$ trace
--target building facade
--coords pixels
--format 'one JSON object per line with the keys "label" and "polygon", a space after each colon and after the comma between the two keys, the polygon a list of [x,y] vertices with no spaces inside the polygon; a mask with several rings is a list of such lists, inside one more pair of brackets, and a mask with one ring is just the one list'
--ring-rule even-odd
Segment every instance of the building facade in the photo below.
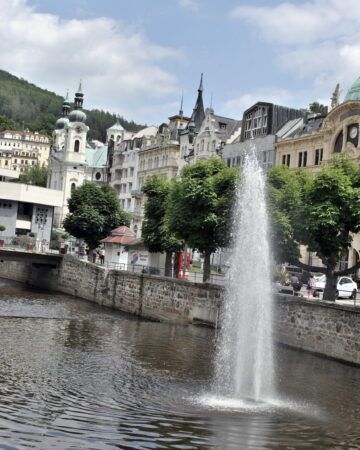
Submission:
{"label": "building facade", "polygon": [[35,233],[37,239],[42,240],[50,241],[52,227],[54,216],[54,209],[61,205],[62,200],[61,193],[55,190],[19,183],[5,182],[0,182],[0,224],[5,226],[6,230],[1,235],[12,238],[17,235],[24,235],[30,232]]}
{"label": "building facade", "polygon": [[225,146],[222,152],[222,157],[228,166],[241,166],[244,160],[244,156],[247,152],[252,151],[256,154],[262,167],[267,170],[275,165],[275,143],[278,137],[289,132],[288,126],[296,126],[300,118],[304,116],[304,111],[281,106],[265,102],[258,102],[244,112],[242,120],[241,135],[232,142]]}
{"label": "building facade", "polygon": [[[355,164],[360,165],[360,144],[359,140],[360,118],[360,77],[350,89],[343,103],[334,105],[333,109],[325,116],[316,115],[304,120],[302,126],[289,136],[278,141],[276,145],[276,165],[286,165],[293,170],[302,168],[313,173],[320,171],[323,165],[336,155],[345,153],[350,156]],[[352,266],[360,259],[360,233],[353,237],[352,247],[343,263],[343,267],[347,265]],[[309,253],[303,248],[303,261],[315,265],[321,265],[320,261],[315,254]]]}
{"label": "building facade", "polygon": [[[150,126],[143,129],[129,137],[130,133],[128,131],[124,140],[119,140],[115,146],[112,163],[111,171],[111,180],[110,184],[115,188],[118,194],[120,205],[124,210],[131,214],[133,218],[133,222],[140,213],[140,207],[137,201],[138,197],[136,193],[138,190],[138,175],[139,153],[142,147],[150,145],[151,140],[158,134],[158,128],[154,126]],[[135,227],[136,234],[140,234],[138,227]]]}
{"label": "building facade", "polygon": [[0,133],[0,168],[6,168],[17,171],[21,173],[34,166],[47,166],[50,148],[50,141],[49,137],[38,133],[31,133],[27,131],[22,131],[6,130],[1,132]]}

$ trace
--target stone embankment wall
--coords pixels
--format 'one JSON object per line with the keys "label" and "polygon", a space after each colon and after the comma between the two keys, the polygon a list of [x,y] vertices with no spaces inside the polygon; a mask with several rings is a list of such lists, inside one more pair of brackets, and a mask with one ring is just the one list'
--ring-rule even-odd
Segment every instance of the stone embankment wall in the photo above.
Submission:
{"label": "stone embankment wall", "polygon": [[[219,318],[224,290],[219,286],[189,282],[161,277],[110,270],[90,263],[80,261],[66,254],[60,269],[52,269],[31,264],[6,262],[0,264],[0,276],[20,281],[26,281],[32,285],[56,290],[95,302],[99,304],[154,320],[182,323],[192,323],[196,322],[216,324]],[[297,297],[279,295],[276,299],[274,315],[275,321],[276,338],[278,342],[300,349],[360,365],[360,310],[353,307],[337,305],[321,301],[310,301]]]}
{"label": "stone embankment wall", "polygon": [[275,315],[277,338],[279,342],[291,346],[348,362],[354,363],[360,365],[360,309],[352,306],[345,306],[322,301],[310,301],[290,296],[279,296]]}
{"label": "stone embankment wall", "polygon": [[73,295],[93,301],[99,304],[154,320],[184,323],[190,323],[197,320],[204,322],[215,323],[217,319],[218,306],[222,295],[221,287],[193,283],[161,277],[106,269],[100,266],[79,261],[69,256],[65,255],[58,282],[58,290]]}

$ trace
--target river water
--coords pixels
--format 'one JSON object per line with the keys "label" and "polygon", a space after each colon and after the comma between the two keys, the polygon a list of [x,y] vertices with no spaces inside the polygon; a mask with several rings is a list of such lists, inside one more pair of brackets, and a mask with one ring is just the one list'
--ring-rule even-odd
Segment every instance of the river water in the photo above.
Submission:
{"label": "river water", "polygon": [[187,449],[197,448],[234,449],[360,449],[360,369],[284,348],[276,349],[277,389],[282,398],[270,405],[244,406],[236,401],[220,407],[212,402],[211,388],[214,370],[215,331],[211,329],[147,322],[61,294],[30,290],[14,282],[0,280],[0,324],[1,328],[0,367],[0,449],[93,449],[164,448]]}

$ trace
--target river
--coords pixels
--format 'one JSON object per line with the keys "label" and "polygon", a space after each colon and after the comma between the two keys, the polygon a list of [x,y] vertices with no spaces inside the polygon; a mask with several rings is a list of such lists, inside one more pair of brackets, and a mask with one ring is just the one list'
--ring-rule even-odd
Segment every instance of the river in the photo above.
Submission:
{"label": "river", "polygon": [[360,448],[360,369],[281,347],[277,348],[277,388],[280,394],[277,403],[244,409],[235,401],[225,408],[212,406],[210,393],[213,374],[215,331],[211,329],[149,322],[94,305],[89,302],[61,294],[29,289],[18,283],[0,279],[1,360],[0,365],[0,449],[153,449],[157,448],[194,449],[212,448],[217,449],[339,449]]}

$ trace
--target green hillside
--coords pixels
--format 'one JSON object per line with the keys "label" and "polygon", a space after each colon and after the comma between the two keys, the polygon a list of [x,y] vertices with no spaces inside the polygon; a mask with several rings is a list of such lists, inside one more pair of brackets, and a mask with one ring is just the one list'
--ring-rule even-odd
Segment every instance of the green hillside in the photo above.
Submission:
{"label": "green hillside", "polygon": [[[38,87],[5,71],[0,70],[0,117],[0,130],[8,128],[22,129],[27,128],[31,131],[38,131],[50,135],[54,128],[56,120],[60,117],[63,97],[44,89]],[[101,141],[105,141],[106,129],[116,122],[116,115],[108,112],[97,110],[85,110],[87,117],[87,125],[91,128],[88,135],[89,139],[97,139]],[[137,131],[145,126],[120,118],[120,122],[125,129],[131,131]]]}

